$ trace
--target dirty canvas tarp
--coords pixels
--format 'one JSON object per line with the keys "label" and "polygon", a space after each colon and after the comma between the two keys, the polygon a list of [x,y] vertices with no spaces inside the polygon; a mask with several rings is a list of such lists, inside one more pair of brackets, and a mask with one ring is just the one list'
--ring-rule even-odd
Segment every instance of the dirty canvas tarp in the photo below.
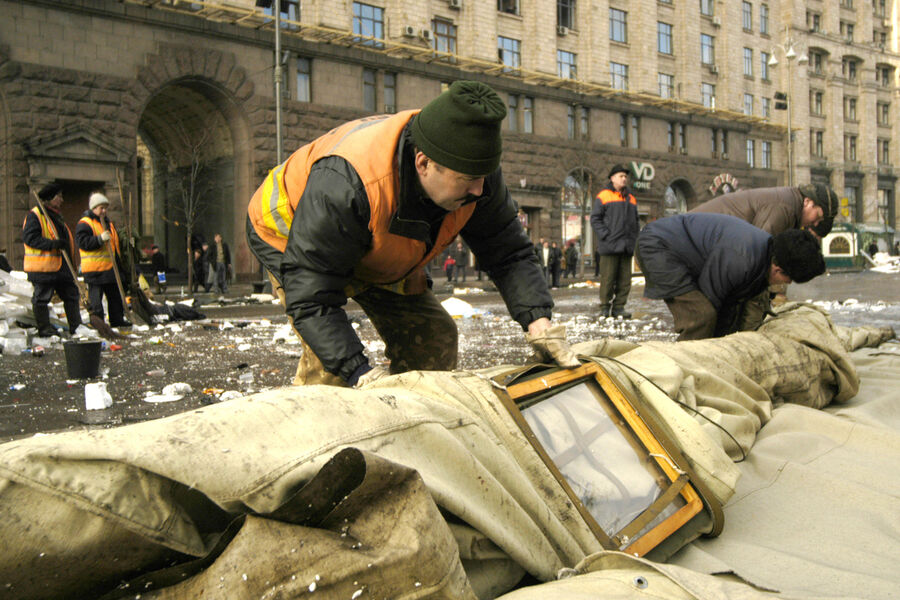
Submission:
{"label": "dirty canvas tarp", "polygon": [[[17,597],[95,597],[131,579],[123,594],[141,590],[142,598],[259,597],[271,592],[290,596],[314,589],[327,597],[493,597],[511,588],[525,572],[545,581],[602,549],[591,531],[500,404],[488,377],[501,371],[496,369],[473,373],[408,373],[361,391],[315,386],[276,390],[165,419],[108,430],[41,436],[0,446],[0,578]],[[623,388],[631,388],[655,407],[705,484],[724,503],[734,491],[740,473],[727,454],[747,453],[759,428],[772,418],[772,397],[815,407],[852,398],[859,383],[847,349],[853,344],[879,341],[864,332],[854,340],[814,309],[798,308],[773,321],[777,334],[747,333],[709,341],[634,347],[612,341],[595,344],[591,351]],[[738,441],[674,404],[660,389],[718,422]]]}

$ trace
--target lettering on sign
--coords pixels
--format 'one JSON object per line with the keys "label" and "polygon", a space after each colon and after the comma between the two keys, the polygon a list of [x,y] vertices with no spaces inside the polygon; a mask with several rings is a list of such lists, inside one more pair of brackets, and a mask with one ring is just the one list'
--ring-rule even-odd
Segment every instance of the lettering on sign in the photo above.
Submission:
{"label": "lettering on sign", "polygon": [[655,176],[655,169],[651,163],[641,162],[643,163],[631,162],[631,168],[633,176],[632,186],[634,189],[649,190],[651,186],[651,183]]}
{"label": "lettering on sign", "polygon": [[725,194],[737,191],[738,187],[738,179],[729,173],[724,173],[715,177],[712,184],[708,188],[711,194],[714,196],[721,194]]}

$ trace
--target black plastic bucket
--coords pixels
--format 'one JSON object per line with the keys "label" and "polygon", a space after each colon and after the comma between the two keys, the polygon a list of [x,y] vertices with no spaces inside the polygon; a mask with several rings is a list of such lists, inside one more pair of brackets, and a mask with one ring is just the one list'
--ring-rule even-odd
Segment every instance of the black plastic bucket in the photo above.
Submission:
{"label": "black plastic bucket", "polygon": [[80,379],[97,377],[99,373],[99,368],[102,344],[99,340],[97,341],[72,341],[64,343],[64,349],[65,353],[68,377],[70,379]]}

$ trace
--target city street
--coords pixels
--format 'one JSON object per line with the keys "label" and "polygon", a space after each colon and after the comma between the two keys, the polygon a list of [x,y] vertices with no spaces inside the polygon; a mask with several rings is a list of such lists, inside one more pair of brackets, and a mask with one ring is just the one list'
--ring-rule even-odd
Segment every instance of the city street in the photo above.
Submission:
{"label": "city street", "polygon": [[[103,350],[100,365],[102,378],[113,400],[111,409],[85,410],[85,380],[68,380],[63,347],[49,348],[41,358],[28,354],[0,357],[0,440],[5,441],[42,432],[112,426],[167,416],[220,401],[224,398],[291,384],[300,348],[278,303],[237,301],[241,293],[250,291],[238,285],[225,306],[215,303],[197,306],[207,320],[172,323],[133,333],[117,351]],[[868,325],[900,329],[900,274],[857,272],[825,275],[803,285],[791,285],[788,293],[790,300],[813,301],[829,311],[838,325]],[[651,340],[672,341],[671,320],[663,302],[644,299],[637,277],[627,309],[633,312],[633,320],[597,319],[597,289],[584,282],[552,291],[556,304],[554,320],[566,324],[570,342],[612,337],[639,342]],[[497,364],[521,364],[531,355],[520,327],[510,319],[498,293],[460,284],[454,297],[470,305],[459,319],[460,369],[474,369]],[[383,345],[359,308],[351,301],[347,308],[371,359],[383,361]],[[165,385],[187,383],[192,390],[179,399],[160,395]],[[442,301],[452,296],[442,280],[434,288]]]}

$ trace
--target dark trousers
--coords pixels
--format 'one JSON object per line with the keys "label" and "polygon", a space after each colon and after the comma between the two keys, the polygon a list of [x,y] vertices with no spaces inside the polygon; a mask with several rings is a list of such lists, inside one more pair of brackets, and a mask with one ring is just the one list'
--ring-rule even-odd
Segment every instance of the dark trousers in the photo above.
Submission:
{"label": "dark trousers", "polygon": [[33,293],[32,300],[34,316],[39,331],[50,327],[49,316],[49,303],[55,291],[63,302],[70,333],[74,332],[81,323],[79,291],[74,281],[65,279],[58,279],[51,282],[33,283]]}
{"label": "dark trousers", "polygon": [[109,313],[109,321],[111,325],[116,326],[121,325],[125,323],[123,301],[119,293],[118,287],[116,283],[92,283],[88,285],[91,314],[104,318],[104,313],[102,299],[105,294]]}
{"label": "dark trousers", "polygon": [[631,264],[632,256],[624,254],[609,254],[607,255],[599,255],[598,266],[598,275],[600,282],[599,298],[600,298],[601,311],[606,310],[611,306],[614,311],[624,309],[630,293],[632,269]]}
{"label": "dark trousers", "polygon": [[453,266],[453,279],[456,283],[460,281],[460,276],[462,277],[462,281],[465,282],[466,280],[466,266],[460,263]]}
{"label": "dark trousers", "polygon": [[227,283],[227,265],[224,263],[216,263],[215,268],[215,283],[219,292],[223,294],[227,291],[228,284]]}
{"label": "dark trousers", "polygon": [[559,288],[559,283],[561,271],[561,268],[558,264],[550,267],[550,286],[554,288]]}
{"label": "dark trousers", "polygon": [[673,298],[665,299],[668,308],[673,317],[675,331],[679,334],[678,341],[699,340],[714,337],[718,315],[715,308],[702,292],[698,290],[693,290],[687,293]]}

